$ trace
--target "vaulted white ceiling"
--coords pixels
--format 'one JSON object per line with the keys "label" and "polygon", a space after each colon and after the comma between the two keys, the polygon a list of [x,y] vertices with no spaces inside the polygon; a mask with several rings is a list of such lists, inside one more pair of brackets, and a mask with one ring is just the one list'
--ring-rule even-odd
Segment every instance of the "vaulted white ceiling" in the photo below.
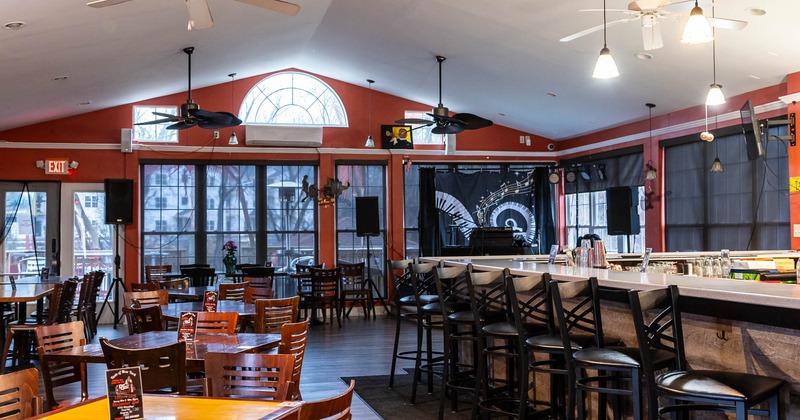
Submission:
{"label": "vaulted white ceiling", "polygon": [[[438,101],[438,75],[435,55],[447,56],[443,69],[443,103],[453,111],[474,113],[509,127],[559,140],[646,118],[646,102],[657,103],[654,116],[702,104],[712,77],[711,44],[687,45],[678,42],[688,13],[660,21],[665,47],[650,52],[652,60],[640,60],[634,55],[643,52],[640,22],[630,22],[608,27],[608,44],[622,74],[617,79],[599,80],[590,77],[602,43],[602,30],[567,43],[558,42],[562,37],[602,23],[602,12],[578,12],[578,9],[602,8],[602,0],[291,0],[302,7],[297,16],[288,16],[230,0],[207,0],[216,25],[212,29],[187,31],[188,12],[184,0],[136,0],[100,9],[86,7],[86,0],[0,0],[0,24],[15,21],[26,22],[21,30],[0,29],[0,130],[123,104],[186,90],[186,59],[181,49],[193,45],[193,88],[228,82],[228,74],[236,71],[238,78],[294,67],[366,87],[366,79],[375,79],[374,89],[435,106]],[[800,17],[800,0],[717,0],[715,16],[749,21],[745,30],[717,30],[717,79],[728,97],[783,82],[786,75],[800,70],[800,42],[796,42]],[[628,1],[607,0],[608,9],[626,9]],[[629,17],[618,12],[608,12],[609,21]],[[737,110],[742,104],[728,103],[719,110]],[[756,7],[767,12],[757,17],[746,9]],[[701,3],[710,16],[710,3]]]}

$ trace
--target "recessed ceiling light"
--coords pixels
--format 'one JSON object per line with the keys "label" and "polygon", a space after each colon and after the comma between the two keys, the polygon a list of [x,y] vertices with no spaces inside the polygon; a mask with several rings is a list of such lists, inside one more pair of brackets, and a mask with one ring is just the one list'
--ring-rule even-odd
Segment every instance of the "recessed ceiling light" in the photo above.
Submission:
{"label": "recessed ceiling light", "polygon": [[51,79],[54,81],[60,81],[67,80],[68,78],[68,76],[61,76]]}
{"label": "recessed ceiling light", "polygon": [[498,113],[498,115],[502,117],[506,116],[506,114],[504,113]]}
{"label": "recessed ceiling light", "polygon": [[760,80],[761,78],[755,75],[749,75],[746,77],[756,80]]}
{"label": "recessed ceiling light", "polygon": [[653,57],[650,53],[640,53],[635,54],[636,59],[645,60],[649,60],[653,58]]}
{"label": "recessed ceiling light", "polygon": [[759,8],[752,7],[750,8],[746,8],[745,11],[750,14],[756,16],[762,16],[766,14],[766,10]]}
{"label": "recessed ceiling light", "polygon": [[84,106],[89,105],[93,102],[90,101],[86,101],[78,103],[78,105]]}
{"label": "recessed ceiling light", "polygon": [[4,29],[11,30],[18,30],[25,26],[25,22],[19,21],[13,21],[11,22],[5,23],[3,26]]}
{"label": "recessed ceiling light", "polygon": [[771,51],[767,51],[767,55],[768,54],[772,56],[776,56],[775,57],[779,56],[779,54]]}
{"label": "recessed ceiling light", "polygon": [[548,92],[545,94],[551,97],[557,97],[557,94],[552,92]]}

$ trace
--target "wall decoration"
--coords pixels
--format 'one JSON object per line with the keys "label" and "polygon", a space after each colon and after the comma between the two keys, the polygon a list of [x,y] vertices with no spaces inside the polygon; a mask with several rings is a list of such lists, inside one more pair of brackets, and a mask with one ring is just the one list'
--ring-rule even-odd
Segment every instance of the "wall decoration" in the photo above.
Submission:
{"label": "wall decoration", "polygon": [[381,125],[382,139],[382,147],[385,149],[413,149],[412,131],[412,127],[403,125],[398,126],[396,125]]}

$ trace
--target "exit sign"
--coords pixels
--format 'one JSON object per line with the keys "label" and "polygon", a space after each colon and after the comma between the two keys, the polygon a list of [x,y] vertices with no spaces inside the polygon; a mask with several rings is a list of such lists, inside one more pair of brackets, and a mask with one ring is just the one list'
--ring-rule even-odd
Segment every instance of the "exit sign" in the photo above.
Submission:
{"label": "exit sign", "polygon": [[64,159],[49,159],[45,160],[45,165],[44,169],[46,175],[68,175],[69,171],[69,162],[66,158]]}

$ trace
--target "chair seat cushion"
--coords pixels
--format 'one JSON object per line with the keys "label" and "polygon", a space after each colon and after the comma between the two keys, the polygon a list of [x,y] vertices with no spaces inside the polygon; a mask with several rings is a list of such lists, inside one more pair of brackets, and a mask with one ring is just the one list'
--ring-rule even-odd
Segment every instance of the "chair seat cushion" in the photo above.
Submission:
{"label": "chair seat cushion", "polygon": [[[537,348],[544,351],[551,351],[559,349],[563,349],[563,343],[560,335],[542,335],[532,337],[527,339],[526,344],[536,350]],[[574,352],[583,348],[595,347],[595,340],[593,335],[587,334],[576,334],[570,336],[571,347]],[[618,346],[624,344],[620,338],[609,336],[604,336],[604,341],[607,346]]]}
{"label": "chair seat cushion", "polygon": [[[640,349],[633,347],[605,347],[603,348],[585,348],[574,353],[574,359],[579,364],[591,368],[602,366],[606,366],[620,368],[641,368],[641,358]],[[670,366],[675,358],[674,353],[663,350],[652,349],[650,353],[651,360],[653,361],[654,369],[658,370]]]}
{"label": "chair seat cushion", "polygon": [[[417,298],[413,295],[407,295],[409,296],[404,296],[399,299],[399,304],[406,306],[416,306]],[[424,305],[438,301],[438,295],[420,295],[419,298],[421,304]]]}
{"label": "chair seat cushion", "polygon": [[[518,337],[519,335],[516,325],[512,322],[498,322],[485,325],[482,329],[483,333],[488,336],[508,338]],[[525,323],[523,326],[526,338],[539,334],[547,334],[547,326],[539,323]]]}
{"label": "chair seat cushion", "polygon": [[[472,310],[461,311],[450,314],[447,318],[452,322],[461,324],[474,323],[474,316]],[[498,322],[507,318],[504,312],[486,312],[480,315],[480,321],[482,324]]]}
{"label": "chair seat cushion", "polygon": [[656,383],[659,389],[674,396],[679,396],[683,395],[690,396],[711,397],[726,401],[748,401],[752,403],[758,402],[775,393],[783,386],[784,381],[776,378],[745,373],[716,371],[670,371],[656,377]]}

